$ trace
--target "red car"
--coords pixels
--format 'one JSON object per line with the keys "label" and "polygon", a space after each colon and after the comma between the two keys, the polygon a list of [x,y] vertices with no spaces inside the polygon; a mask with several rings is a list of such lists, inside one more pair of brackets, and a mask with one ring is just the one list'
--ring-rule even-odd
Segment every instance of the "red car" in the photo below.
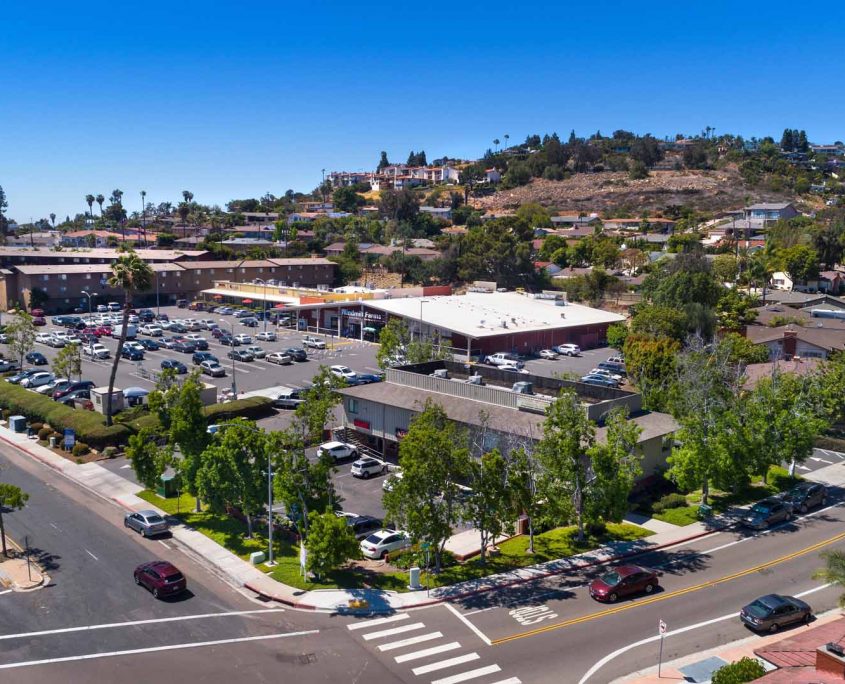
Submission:
{"label": "red car", "polygon": [[106,336],[110,336],[112,332],[111,326],[101,325],[96,328],[94,334],[99,337]]}
{"label": "red car", "polygon": [[657,573],[652,570],[633,565],[623,565],[612,569],[603,575],[593,580],[589,586],[590,595],[596,600],[601,601],[614,602],[625,596],[643,593],[650,594],[659,586]]}
{"label": "red car", "polygon": [[134,571],[134,580],[136,584],[143,586],[149,590],[156,599],[176,595],[183,592],[187,589],[185,576],[170,562],[161,560],[156,560],[140,564]]}
{"label": "red car", "polygon": [[42,316],[38,317],[34,317],[32,321],[33,325],[38,326],[42,326],[46,325],[46,319]]}

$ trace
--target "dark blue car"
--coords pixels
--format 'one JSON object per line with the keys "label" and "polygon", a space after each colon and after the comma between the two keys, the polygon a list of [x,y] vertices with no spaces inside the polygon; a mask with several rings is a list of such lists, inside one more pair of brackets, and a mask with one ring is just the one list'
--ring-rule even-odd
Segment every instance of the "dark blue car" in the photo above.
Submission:
{"label": "dark blue car", "polygon": [[144,348],[147,351],[156,351],[160,349],[160,346],[158,342],[152,339],[148,338],[144,338],[137,340]]}
{"label": "dark blue car", "polygon": [[142,351],[135,348],[124,347],[121,353],[121,357],[132,361],[139,361],[144,359],[144,354]]}
{"label": "dark blue car", "polygon": [[185,374],[189,371],[186,365],[180,361],[172,359],[163,359],[160,365],[162,369],[173,369],[178,374]]}

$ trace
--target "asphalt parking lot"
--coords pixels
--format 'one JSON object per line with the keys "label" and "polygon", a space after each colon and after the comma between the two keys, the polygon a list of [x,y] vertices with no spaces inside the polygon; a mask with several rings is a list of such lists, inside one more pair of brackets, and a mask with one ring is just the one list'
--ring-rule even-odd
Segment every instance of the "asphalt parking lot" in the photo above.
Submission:
{"label": "asphalt parking lot", "polygon": [[556,360],[540,359],[533,359],[525,362],[525,368],[534,374],[546,377],[554,377],[563,373],[570,373],[582,376],[586,374],[599,363],[605,361],[612,356],[617,355],[618,351],[610,347],[603,347],[582,351],[580,356],[575,357],[559,356]]}

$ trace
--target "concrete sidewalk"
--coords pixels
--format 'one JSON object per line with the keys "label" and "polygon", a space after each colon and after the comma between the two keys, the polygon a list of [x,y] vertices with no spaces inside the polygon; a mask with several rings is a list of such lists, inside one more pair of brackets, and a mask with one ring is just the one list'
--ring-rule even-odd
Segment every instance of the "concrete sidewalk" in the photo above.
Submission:
{"label": "concrete sidewalk", "polygon": [[27,561],[20,546],[6,535],[6,541],[9,557],[0,556],[0,587],[14,591],[29,591],[37,588],[49,581],[49,577],[41,571],[40,565],[33,561]]}
{"label": "concrete sidewalk", "polygon": [[[348,609],[350,601],[367,601],[367,612],[387,612],[412,608],[465,597],[565,573],[577,573],[586,568],[669,547],[716,532],[733,523],[729,515],[681,527],[671,526],[647,538],[629,542],[614,542],[602,548],[578,555],[479,579],[430,590],[403,593],[370,589],[332,590],[300,590],[278,582],[199,532],[183,525],[175,525],[171,530],[173,537],[187,553],[205,565],[227,582],[239,588],[244,587],[268,600],[276,601],[296,608],[331,611]],[[79,465],[56,454],[23,435],[0,426],[0,439],[63,474],[92,492],[130,511],[156,508],[136,495],[143,488],[94,463]]]}

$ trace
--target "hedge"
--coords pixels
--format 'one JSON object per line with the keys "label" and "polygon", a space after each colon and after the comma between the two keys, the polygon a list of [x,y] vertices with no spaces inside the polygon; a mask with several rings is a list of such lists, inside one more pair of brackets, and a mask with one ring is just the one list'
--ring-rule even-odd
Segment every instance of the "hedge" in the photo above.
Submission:
{"label": "hedge", "polygon": [[266,397],[257,396],[236,400],[221,404],[215,404],[204,407],[203,410],[210,423],[217,422],[240,416],[250,419],[258,419],[270,414],[272,405],[272,400]]}

